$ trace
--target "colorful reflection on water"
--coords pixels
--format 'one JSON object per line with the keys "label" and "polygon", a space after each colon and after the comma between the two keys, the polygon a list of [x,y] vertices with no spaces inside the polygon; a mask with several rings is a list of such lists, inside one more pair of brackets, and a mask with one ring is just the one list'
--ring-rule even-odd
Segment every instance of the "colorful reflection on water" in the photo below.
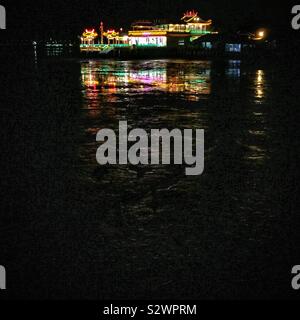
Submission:
{"label": "colorful reflection on water", "polygon": [[[271,277],[275,263],[282,260],[285,271],[289,243],[284,231],[290,229],[289,215],[290,199],[289,185],[293,187],[296,153],[293,140],[299,97],[295,74],[282,77],[281,72],[262,66],[245,66],[239,61],[232,61],[225,65],[202,61],[161,60],[153,61],[113,61],[105,60],[52,64],[43,68],[36,82],[22,81],[20,93],[14,95],[13,112],[4,112],[10,117],[13,113],[19,117],[10,131],[15,135],[13,150],[26,150],[14,153],[18,163],[24,163],[24,155],[28,156],[28,165],[12,170],[5,170],[4,181],[11,181],[13,171],[18,182],[24,176],[24,182],[20,186],[19,209],[25,208],[41,219],[41,233],[44,239],[37,253],[46,254],[45,258],[56,263],[57,246],[49,247],[49,235],[67,250],[60,251],[62,264],[72,267],[79,261],[78,271],[70,283],[89,283],[88,289],[81,291],[93,298],[149,298],[179,298],[183,296],[199,299],[231,293],[233,297],[240,297],[252,284],[249,294],[255,296],[265,291],[262,285],[272,286],[278,275]],[[178,128],[205,129],[205,170],[203,176],[187,177],[180,166],[116,166],[100,167],[96,162],[96,133],[103,128],[117,128],[120,120],[127,120],[130,128]],[[3,90],[10,100],[17,84],[16,77],[24,68],[16,68]],[[29,190],[38,200],[37,204],[22,197]],[[34,235],[37,225],[28,219]],[[31,242],[27,228],[23,239]],[[215,288],[210,283],[225,284]],[[67,269],[61,275],[63,284]],[[24,267],[28,260],[27,255],[23,260]],[[92,270],[89,276],[85,270]],[[8,197],[8,207],[12,200]]]}
{"label": "colorful reflection on water", "polygon": [[[230,60],[224,65],[215,64],[210,61],[197,61],[175,60],[119,61],[113,60],[91,61],[81,61],[81,76],[82,92],[84,99],[84,108],[89,119],[85,130],[88,135],[94,135],[103,126],[110,127],[116,125],[119,120],[128,120],[133,126],[145,128],[158,127],[173,127],[196,128],[202,128],[213,136],[218,135],[223,139],[223,135],[230,132],[223,126],[235,127],[239,129],[232,137],[231,149],[235,144],[244,148],[240,161],[246,161],[260,166],[268,157],[267,142],[268,132],[266,112],[267,99],[271,89],[264,69],[245,68],[240,60]],[[215,148],[218,140],[215,140],[208,148]],[[218,130],[223,127],[223,131]]]}
{"label": "colorful reflection on water", "polygon": [[92,62],[83,63],[81,68],[82,80],[82,84],[89,90],[93,90],[103,94],[145,94],[149,93],[153,94],[155,91],[171,93],[184,93],[187,99],[197,100],[196,95],[209,95],[211,92],[211,62],[197,62],[192,63],[188,66],[183,62],[170,62],[165,60],[150,62],[120,62],[116,61]]}

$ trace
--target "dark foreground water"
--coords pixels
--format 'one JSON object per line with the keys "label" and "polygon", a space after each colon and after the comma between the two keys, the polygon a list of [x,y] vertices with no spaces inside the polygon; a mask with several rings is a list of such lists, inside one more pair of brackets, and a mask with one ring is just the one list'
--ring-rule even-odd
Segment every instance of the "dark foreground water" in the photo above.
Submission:
{"label": "dark foreground water", "polygon": [[[154,61],[10,61],[2,68],[1,79],[2,124],[4,145],[2,149],[2,204],[0,234],[0,264],[5,265],[8,273],[7,297],[18,298],[251,298],[291,297],[291,267],[299,262],[299,218],[295,206],[298,188],[295,176],[297,166],[298,142],[296,138],[297,121],[295,116],[299,107],[299,83],[296,70],[274,64],[267,66],[244,66],[239,60],[223,64],[207,61],[158,60]],[[103,127],[117,129],[120,120],[127,120],[131,128],[194,128],[205,129],[205,171],[202,176],[188,177],[184,175],[184,168],[179,166],[157,166],[153,167],[113,166],[102,168],[96,163],[95,155],[98,145],[95,140],[96,132]]]}

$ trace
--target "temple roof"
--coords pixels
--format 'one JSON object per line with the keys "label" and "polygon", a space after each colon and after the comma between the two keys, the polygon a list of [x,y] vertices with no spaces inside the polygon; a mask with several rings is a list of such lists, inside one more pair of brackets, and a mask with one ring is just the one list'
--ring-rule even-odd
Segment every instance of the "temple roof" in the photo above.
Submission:
{"label": "temple roof", "polygon": [[207,23],[212,21],[210,20],[205,20],[200,17],[197,11],[193,10],[185,12],[181,20],[184,21],[186,23]]}

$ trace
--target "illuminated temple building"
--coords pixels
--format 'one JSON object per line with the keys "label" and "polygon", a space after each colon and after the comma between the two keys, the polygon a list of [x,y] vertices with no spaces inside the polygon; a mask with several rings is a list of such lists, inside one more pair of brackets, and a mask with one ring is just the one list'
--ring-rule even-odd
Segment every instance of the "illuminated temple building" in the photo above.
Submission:
{"label": "illuminated temple building", "polygon": [[193,11],[187,11],[181,19],[181,23],[173,24],[157,24],[157,25],[145,22],[137,22],[132,25],[133,30],[129,32],[130,45],[143,46],[159,46],[157,47],[170,46],[185,45],[193,41],[206,34],[211,33],[212,20],[205,21],[200,18],[197,12]]}
{"label": "illuminated temple building", "polygon": [[123,33],[122,28],[119,33],[114,30],[103,31],[103,25],[101,22],[100,31],[100,38],[94,30],[85,30],[81,38],[81,51],[97,51],[110,50],[116,47],[164,47],[185,46],[191,43],[195,40],[205,35],[213,33],[212,28],[212,20],[203,20],[196,11],[189,11],[184,14],[179,23],[154,23],[150,21],[137,21],[131,25],[131,30],[127,33]]}

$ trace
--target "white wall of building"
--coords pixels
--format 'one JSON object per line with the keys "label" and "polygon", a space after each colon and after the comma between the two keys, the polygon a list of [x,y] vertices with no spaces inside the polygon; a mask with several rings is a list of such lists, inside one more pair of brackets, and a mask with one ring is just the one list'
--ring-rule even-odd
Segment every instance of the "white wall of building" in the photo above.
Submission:
{"label": "white wall of building", "polygon": [[149,36],[133,37],[133,36],[129,38],[129,43],[130,45],[143,46],[154,46],[163,47],[167,46],[167,37],[165,36]]}

